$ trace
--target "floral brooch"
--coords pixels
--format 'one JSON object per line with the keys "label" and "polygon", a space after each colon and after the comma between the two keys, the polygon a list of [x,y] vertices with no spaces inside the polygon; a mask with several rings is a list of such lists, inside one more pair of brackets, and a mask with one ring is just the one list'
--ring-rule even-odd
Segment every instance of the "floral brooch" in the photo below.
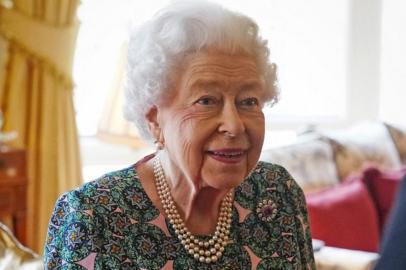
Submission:
{"label": "floral brooch", "polygon": [[270,199],[263,199],[258,205],[256,209],[257,214],[260,219],[265,222],[269,222],[270,221],[276,216],[277,212],[277,208],[275,203]]}

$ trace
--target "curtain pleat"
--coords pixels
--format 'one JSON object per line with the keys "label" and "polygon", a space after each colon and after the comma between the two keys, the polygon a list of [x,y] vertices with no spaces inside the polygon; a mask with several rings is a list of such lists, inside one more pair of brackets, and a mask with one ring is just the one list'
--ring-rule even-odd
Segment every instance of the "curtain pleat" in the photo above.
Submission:
{"label": "curtain pleat", "polygon": [[56,2],[59,2],[57,1],[46,1],[44,13],[44,17],[43,19],[47,22],[54,22],[56,25],[57,23],[56,15],[57,11],[55,7]]}
{"label": "curtain pleat", "polygon": [[28,75],[26,61],[25,57],[17,50],[12,50],[10,56],[10,64],[6,80],[6,84],[8,87],[5,94],[7,101],[2,107],[4,111],[5,116],[4,130],[11,130],[24,131],[19,133],[17,139],[13,142],[13,146],[20,148],[25,148],[25,142],[27,134],[26,132],[26,122],[24,118],[27,114],[27,98],[28,94],[27,90],[28,80]]}
{"label": "curtain pleat", "polygon": [[68,23],[67,18],[68,18],[69,10],[69,0],[60,0],[56,2],[59,4],[58,5],[59,17],[58,15],[59,20],[58,21],[60,25],[63,25]]}
{"label": "curtain pleat", "polygon": [[14,5],[16,9],[25,14],[28,15],[32,16],[34,12],[34,8],[35,4],[36,1],[24,0],[17,0],[19,1],[14,1]]}
{"label": "curtain pleat", "polygon": [[2,100],[5,92],[4,93],[5,83],[5,77],[8,69],[9,49],[9,43],[4,37],[3,39],[0,35],[0,100]]}

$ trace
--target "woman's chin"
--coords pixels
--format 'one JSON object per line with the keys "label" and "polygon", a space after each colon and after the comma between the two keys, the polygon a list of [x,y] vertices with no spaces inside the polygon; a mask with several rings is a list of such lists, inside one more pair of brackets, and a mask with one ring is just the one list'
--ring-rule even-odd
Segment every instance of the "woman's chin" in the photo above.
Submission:
{"label": "woman's chin", "polygon": [[221,174],[213,175],[209,175],[203,179],[208,179],[205,181],[205,185],[209,186],[215,189],[222,190],[230,190],[230,189],[238,187],[244,180],[246,176],[246,174],[235,174],[231,173],[226,175],[222,177]]}

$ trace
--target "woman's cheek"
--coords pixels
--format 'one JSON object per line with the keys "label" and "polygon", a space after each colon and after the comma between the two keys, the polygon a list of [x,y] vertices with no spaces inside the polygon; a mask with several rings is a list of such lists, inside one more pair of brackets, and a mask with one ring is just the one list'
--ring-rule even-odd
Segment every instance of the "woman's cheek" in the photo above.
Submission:
{"label": "woman's cheek", "polygon": [[248,158],[249,158],[248,162],[249,170],[251,170],[256,164],[259,159],[261,152],[263,144],[265,131],[265,122],[264,117],[262,113],[258,113],[255,117],[251,116],[250,119],[249,123],[247,127],[247,131],[249,138],[251,146],[252,151]]}
{"label": "woman's cheek", "polygon": [[[177,125],[177,131],[172,133],[176,136],[178,151],[180,151],[181,158],[185,162],[184,166],[189,167],[194,171],[198,170],[201,162],[201,158],[197,151],[202,148],[201,143],[199,139],[201,132],[199,125],[199,121],[197,121],[197,117],[192,113],[185,113],[180,117],[178,118]],[[195,175],[197,172],[191,172]]]}

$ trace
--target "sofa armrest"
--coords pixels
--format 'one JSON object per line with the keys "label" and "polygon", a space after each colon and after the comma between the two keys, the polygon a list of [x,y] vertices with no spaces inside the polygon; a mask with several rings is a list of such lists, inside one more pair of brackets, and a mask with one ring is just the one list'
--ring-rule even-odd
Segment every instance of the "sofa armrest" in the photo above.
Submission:
{"label": "sofa armrest", "polygon": [[32,270],[37,270],[45,268],[42,262],[42,258],[29,249],[25,247],[16,239],[12,233],[4,224],[0,223],[0,269],[9,269]]}

